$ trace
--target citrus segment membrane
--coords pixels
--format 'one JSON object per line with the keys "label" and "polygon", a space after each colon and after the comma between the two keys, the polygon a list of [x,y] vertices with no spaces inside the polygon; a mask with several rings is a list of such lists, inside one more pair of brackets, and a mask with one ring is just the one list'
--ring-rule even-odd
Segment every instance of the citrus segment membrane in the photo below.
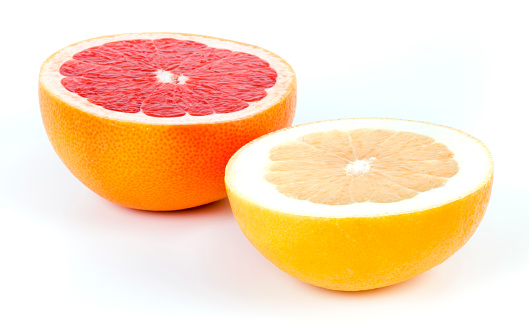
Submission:
{"label": "citrus segment membrane", "polygon": [[426,123],[393,119],[344,119],[306,124],[275,132],[260,138],[239,150],[232,158],[226,170],[226,183],[229,188],[249,201],[272,210],[299,215],[330,217],[367,217],[408,213],[424,210],[457,200],[476,190],[489,179],[492,172],[490,153],[479,141],[460,131],[442,126]]}
{"label": "citrus segment membrane", "polygon": [[267,168],[265,179],[276,186],[279,192],[293,198],[329,205],[343,205],[361,202],[385,203],[396,202],[417,196],[419,193],[443,186],[447,180],[458,172],[458,164],[453,158],[453,153],[444,145],[429,137],[415,133],[381,129],[357,129],[346,131],[333,130],[311,133],[276,146],[270,150],[270,158],[272,162]]}
{"label": "citrus segment membrane", "polygon": [[226,49],[218,49],[196,41],[167,38],[139,39],[115,41],[92,47],[76,53],[60,66],[61,83],[68,90],[85,98],[91,103],[109,110],[127,113],[142,113],[152,117],[180,117],[188,114],[192,116],[202,116],[235,112],[247,108],[251,102],[259,101],[267,96],[266,90],[274,86],[278,75],[268,62],[255,55]]}

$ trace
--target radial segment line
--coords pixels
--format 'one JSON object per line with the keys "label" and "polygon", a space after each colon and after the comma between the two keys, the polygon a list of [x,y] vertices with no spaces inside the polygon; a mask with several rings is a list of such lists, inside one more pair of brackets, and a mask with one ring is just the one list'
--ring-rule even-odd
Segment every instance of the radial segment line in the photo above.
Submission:
{"label": "radial segment line", "polygon": [[353,153],[353,154],[355,161],[359,159],[358,158],[357,156],[355,146],[354,148],[352,138],[348,130],[347,132],[344,131],[347,135],[348,136],[349,144]]}
{"label": "radial segment line", "polygon": [[[163,84],[159,86],[158,86],[150,93],[149,94],[142,102],[140,106],[140,112],[143,114],[149,116],[143,112],[143,106],[146,100],[150,98],[154,92],[163,86]],[[187,115],[187,112],[186,113]]]}
{"label": "radial segment line", "polygon": [[[386,177],[386,179],[399,186],[405,189],[420,193],[422,192],[408,187],[407,187],[396,181],[389,175],[379,172],[376,173],[379,174],[385,177]],[[447,179],[442,177],[438,177],[445,180],[445,184]],[[434,189],[436,188],[431,188]]]}
{"label": "radial segment line", "polygon": [[[195,71],[205,66],[212,64],[216,64],[227,59],[234,54],[238,53],[242,53],[240,52],[232,51],[229,55],[216,60],[193,69],[194,70],[189,71],[190,76],[194,71]],[[238,69],[240,70],[226,71],[229,72],[235,72],[249,70],[247,69]],[[263,61],[269,65],[265,67],[270,67],[269,63],[263,60]],[[216,48],[211,48],[214,49]],[[202,74],[205,75],[207,74]]]}
{"label": "radial segment line", "polygon": [[159,69],[163,69],[160,65],[160,63],[159,65],[161,55],[158,48],[154,42],[154,40],[150,40],[150,41],[154,47],[155,50],[157,55],[155,64]]}
{"label": "radial segment line", "polygon": [[[223,57],[208,63],[206,63],[191,70],[187,73],[192,73],[192,72],[205,66],[209,64],[213,64],[228,57],[234,52],[230,50],[232,52],[226,56]],[[195,53],[199,51],[200,50],[198,50],[194,52],[179,64],[175,69],[181,68],[180,67],[181,65],[189,59],[189,57]],[[220,49],[218,48],[210,48],[208,45],[206,49],[208,49],[211,51],[213,51],[215,49]],[[225,49],[227,50],[229,49]]]}
{"label": "radial segment line", "polygon": [[[228,94],[211,86],[208,83],[208,86],[202,85],[204,84],[197,83],[196,84],[208,89],[210,89],[221,93],[229,97],[235,98],[236,99],[240,101],[248,104],[249,102],[243,100],[235,96],[231,95]],[[237,84],[240,85],[242,84]]]}
{"label": "radial segment line", "polygon": [[[186,60],[195,53],[202,49],[198,49],[189,54],[185,59],[180,62],[178,66],[173,69],[179,68],[182,63],[182,62]],[[154,41],[155,40],[151,40],[152,44],[153,43],[158,55],[158,58],[156,59],[160,59],[162,56],[159,51],[159,49]],[[206,45],[206,48],[208,48],[210,47]],[[179,39],[174,39],[177,40]],[[205,48],[201,48],[203,49]]]}
{"label": "radial segment line", "polygon": [[[392,135],[388,137],[376,146],[377,148],[381,148],[388,140],[394,139],[394,138],[397,134],[398,132],[394,130]],[[370,149],[373,150],[373,149],[374,148]]]}
{"label": "radial segment line", "polygon": [[308,145],[313,148],[318,150],[324,153],[325,154],[331,155],[335,157],[339,158],[346,161],[346,162],[350,162],[350,159],[345,158],[334,153],[330,152],[326,150],[315,146],[307,142],[302,139],[300,140],[299,138],[295,140],[301,142],[302,142]]}
{"label": "radial segment line", "polygon": [[352,195],[352,192],[353,182],[357,180],[358,179],[364,175],[358,175],[360,176],[352,177],[350,178],[349,183],[348,191],[351,203],[356,203],[356,199],[355,201]]}

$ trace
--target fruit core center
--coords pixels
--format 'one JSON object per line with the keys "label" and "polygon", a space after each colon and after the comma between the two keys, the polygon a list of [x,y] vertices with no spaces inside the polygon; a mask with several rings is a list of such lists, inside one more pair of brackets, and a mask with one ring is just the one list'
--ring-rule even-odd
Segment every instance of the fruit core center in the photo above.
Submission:
{"label": "fruit core center", "polygon": [[174,73],[160,69],[156,72],[156,76],[158,80],[158,82],[162,83],[183,84],[190,78],[186,76],[181,74],[182,75],[175,75]]}
{"label": "fruit core center", "polygon": [[370,171],[371,167],[370,163],[377,159],[374,157],[372,157],[367,159],[357,160],[351,163],[348,163],[345,168],[347,176],[348,175],[353,176],[357,176],[361,175]]}
{"label": "fruit core center", "polygon": [[264,176],[265,180],[274,185],[277,191],[291,198],[329,205],[345,205],[364,202],[381,203],[390,203],[412,198],[423,192],[444,186],[447,181],[458,172],[458,164],[452,152],[445,145],[430,137],[411,132],[382,129],[365,128],[346,131],[334,130],[310,133],[293,140],[287,141],[272,148],[269,154],[270,163],[267,167]]}
{"label": "fruit core center", "polygon": [[190,78],[184,75],[179,75],[177,79],[179,85],[180,84],[185,84],[185,82]]}
{"label": "fruit core center", "polygon": [[174,83],[175,79],[175,75],[171,72],[169,71],[165,71],[160,69],[156,72],[156,76],[159,82],[164,83]]}

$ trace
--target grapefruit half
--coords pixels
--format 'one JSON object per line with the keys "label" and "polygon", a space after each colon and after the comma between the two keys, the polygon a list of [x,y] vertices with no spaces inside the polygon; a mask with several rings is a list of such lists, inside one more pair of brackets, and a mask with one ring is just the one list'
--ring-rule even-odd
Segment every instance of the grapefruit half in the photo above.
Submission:
{"label": "grapefruit half", "polygon": [[493,164],[491,154],[480,141],[458,130],[428,123],[393,119],[345,119],[306,124],[271,133],[256,140],[241,148],[231,159],[227,166],[225,180],[232,209],[242,231],[254,246],[270,261],[294,277],[314,285],[330,289],[351,291],[371,289],[391,285],[413,277],[445,261],[469,240],[482,219],[490,197],[493,175]]}
{"label": "grapefruit half", "polygon": [[101,196],[117,204],[132,208],[159,211],[184,209],[216,201],[226,196],[223,180],[226,163],[236,150],[253,139],[265,134],[291,125],[294,115],[296,100],[296,79],[292,68],[279,56],[256,46],[206,36],[172,33],[140,33],[99,37],[68,46],[49,57],[42,66],[39,79],[39,96],[42,117],[46,131],[55,151],[71,172],[89,188]]}

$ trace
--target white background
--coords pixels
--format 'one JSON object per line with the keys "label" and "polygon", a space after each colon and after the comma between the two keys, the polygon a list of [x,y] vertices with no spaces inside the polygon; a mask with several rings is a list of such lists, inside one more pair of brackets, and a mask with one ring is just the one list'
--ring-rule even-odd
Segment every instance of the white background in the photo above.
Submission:
{"label": "white background", "polygon": [[[529,80],[529,11],[526,1],[296,1],[119,1],[80,1],[5,2],[2,6],[1,35],[0,226],[0,327],[30,327],[191,326],[205,324],[247,326],[315,325],[337,323],[363,327],[380,326],[472,326],[491,324],[504,327],[526,326],[529,288],[528,140]],[[167,213],[151,213],[121,208],[100,198],[77,181],[54,154],[41,123],[37,94],[37,81],[40,64],[56,50],[75,42],[100,35],[145,31],[172,31],[211,35],[259,45],[282,56],[295,68],[299,83],[298,104],[295,124],[344,117],[396,117],[434,122],[461,129],[481,139],[492,151],[496,166],[492,199],[483,222],[467,245],[443,264],[415,278],[394,286],[366,292],[335,292],[307,285],[285,274],[262,257],[242,235],[225,200],[194,209]]]}

